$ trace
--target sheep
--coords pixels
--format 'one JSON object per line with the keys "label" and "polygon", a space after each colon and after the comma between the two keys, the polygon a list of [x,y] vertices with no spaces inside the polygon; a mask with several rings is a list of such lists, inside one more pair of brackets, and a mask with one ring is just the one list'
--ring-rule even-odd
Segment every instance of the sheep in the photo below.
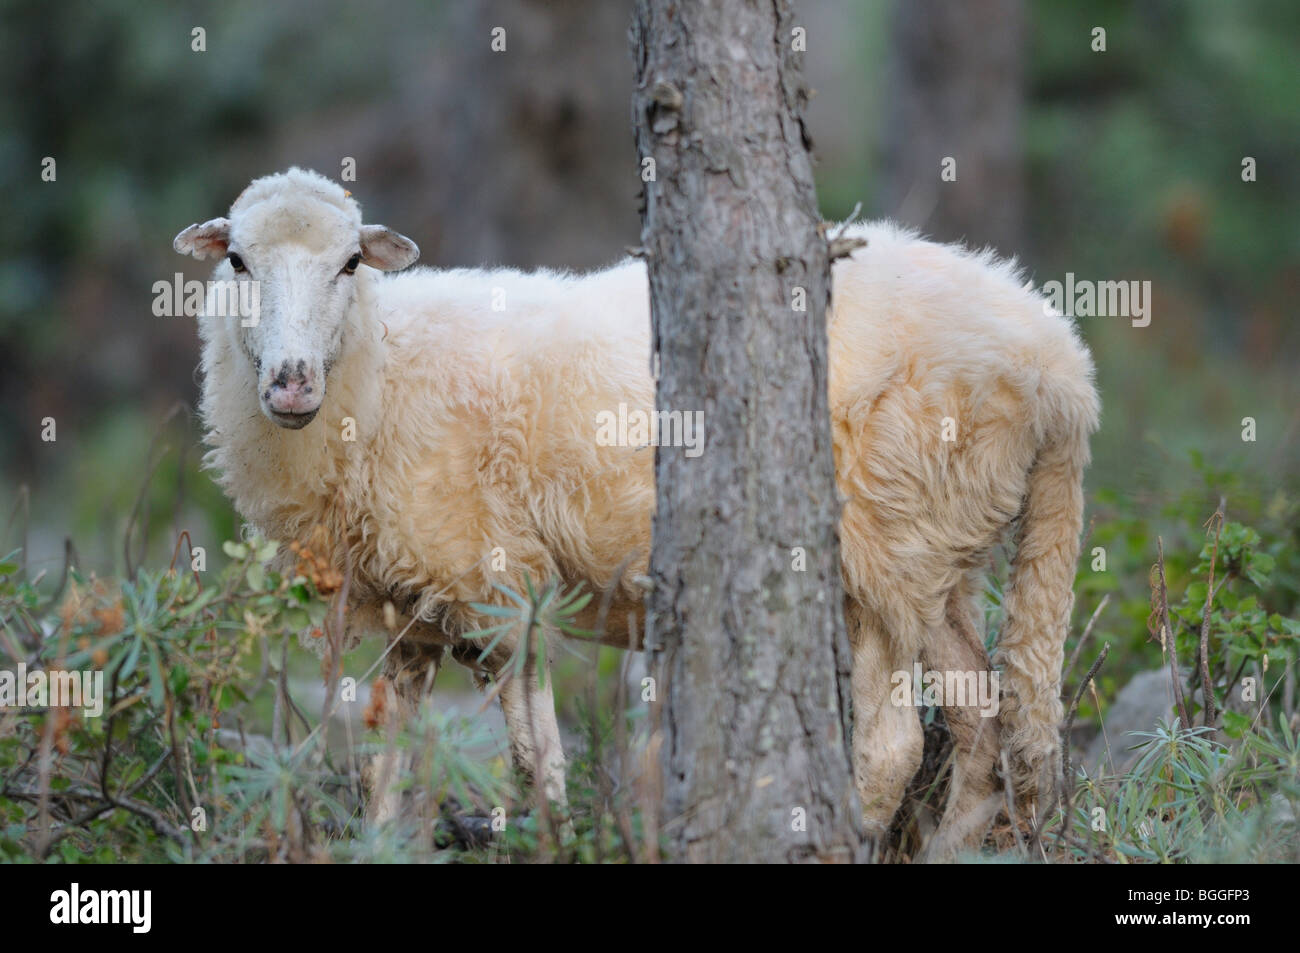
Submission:
{"label": "sheep", "polygon": [[[365,225],[351,194],[322,176],[296,168],[253,181],[223,217],[185,228],[173,242],[179,253],[220,260],[215,279],[260,282],[261,310],[256,322],[200,316],[206,462],[242,517],[268,537],[302,542],[322,526],[332,565],[349,570],[349,644],[395,613],[403,636],[387,655],[385,675],[406,718],[446,654],[498,682],[514,762],[553,802],[564,804],[564,762],[549,679],[502,677],[518,641],[508,638],[480,660],[482,641],[467,636],[493,624],[473,606],[506,604],[501,586],[523,592],[528,580],[582,584],[598,595],[577,620],[593,630],[599,601],[605,642],[636,649],[644,610],[637,580],[647,573],[655,493],[652,455],[596,436],[597,422],[622,406],[653,412],[647,275],[636,259],[582,276],[544,271],[406,269],[419,255],[414,242],[383,226]],[[1050,310],[1009,262],[929,241],[885,222],[847,228],[867,243],[833,267],[833,304],[828,314],[831,421],[839,492],[845,613],[852,648],[853,766],[866,831],[886,832],[922,759],[922,730],[915,708],[894,690],[915,664],[950,673],[1002,674],[998,715],[943,698],[957,753],[953,786],[938,842],[975,843],[1000,800],[996,764],[1005,747],[1017,798],[1031,807],[1049,796],[1059,768],[1060,675],[1082,519],[1082,475],[1100,412],[1091,357],[1068,319]],[[991,550],[1011,529],[1018,541],[996,659],[985,654],[977,602]],[[370,816],[382,819],[398,809],[384,783],[400,765],[372,765]]]}

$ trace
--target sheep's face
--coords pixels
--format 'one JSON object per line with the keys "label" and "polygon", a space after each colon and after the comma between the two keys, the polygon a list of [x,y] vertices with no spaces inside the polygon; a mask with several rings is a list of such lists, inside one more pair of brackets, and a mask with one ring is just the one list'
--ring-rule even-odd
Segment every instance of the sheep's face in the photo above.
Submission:
{"label": "sheep's face", "polygon": [[177,250],[200,258],[222,256],[226,260],[217,267],[216,279],[255,282],[258,290],[239,299],[258,301],[256,316],[227,317],[238,345],[251,366],[248,385],[255,388],[262,413],[281,428],[300,429],[313,421],[325,397],[328,374],[345,347],[349,312],[357,297],[362,266],[385,271],[405,268],[416,260],[419,251],[412,241],[386,227],[349,221],[349,210],[329,203],[296,201],[291,203],[262,203],[240,211],[232,221],[222,218],[185,229],[174,241]]}

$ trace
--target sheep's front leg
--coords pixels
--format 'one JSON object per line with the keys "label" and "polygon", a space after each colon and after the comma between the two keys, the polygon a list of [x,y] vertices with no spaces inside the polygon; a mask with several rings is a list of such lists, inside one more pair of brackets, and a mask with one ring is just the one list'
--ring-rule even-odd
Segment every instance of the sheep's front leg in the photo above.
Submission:
{"label": "sheep's front leg", "polygon": [[399,736],[413,722],[426,695],[436,677],[442,652],[441,646],[421,645],[412,637],[392,647],[385,661],[382,678],[374,683],[366,717],[381,733],[383,747],[363,766],[362,779],[367,796],[367,820],[376,825],[413,813],[404,805],[400,782],[410,777],[413,769],[413,758],[409,748],[400,743]]}
{"label": "sheep's front leg", "polygon": [[541,790],[548,799],[562,811],[567,809],[565,782],[565,760],[557,720],[549,667],[544,659],[540,663],[545,669],[544,687],[539,685],[534,661],[530,661],[521,673],[500,674],[504,680],[499,694],[507,728],[514,764],[531,783],[541,783]]}
{"label": "sheep's front leg", "polygon": [[403,816],[403,801],[399,782],[411,774],[412,759],[409,749],[399,744],[398,738],[418,712],[419,695],[396,688],[386,677],[376,682],[372,688],[371,711],[377,713],[383,748],[369,758],[362,771],[362,783],[367,796],[367,820],[372,824],[381,824]]}

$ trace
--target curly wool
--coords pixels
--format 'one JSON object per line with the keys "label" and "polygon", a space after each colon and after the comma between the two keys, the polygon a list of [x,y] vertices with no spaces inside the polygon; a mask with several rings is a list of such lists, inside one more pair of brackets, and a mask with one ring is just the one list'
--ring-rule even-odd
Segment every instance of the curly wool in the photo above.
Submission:
{"label": "curly wool", "polygon": [[[449,640],[484,624],[470,603],[501,603],[499,584],[522,590],[526,580],[560,579],[614,595],[611,627],[640,605],[633,578],[646,571],[655,496],[652,452],[597,443],[597,417],[620,406],[653,411],[647,278],[642,263],[630,260],[591,274],[418,268],[390,276],[362,268],[319,418],[302,432],[278,428],[261,414],[232,337],[216,323],[203,324],[203,401],[210,465],[241,515],[271,538],[305,540],[314,526],[324,527],[336,566],[349,567],[359,620],[391,600],[405,614],[433,621]],[[1059,680],[1082,513],[1081,480],[1099,413],[1091,359],[1069,319],[1050,313],[1013,265],[986,254],[930,243],[884,222],[849,226],[868,245],[835,264],[829,319],[830,399],[837,478],[844,500],[841,528],[843,571],[855,657],[855,746],[859,792],[870,823],[888,822],[919,753],[919,732],[882,706],[890,675],[954,635],[945,616],[954,600],[970,615],[989,551],[1019,517],[1018,547],[997,660],[1004,673],[1003,741],[1015,757],[1017,781],[1029,795],[1058,748]],[[232,208],[232,223],[272,199],[302,215],[279,215],[258,242],[299,241],[320,200],[359,224],[356,204],[331,182],[299,171],[254,182]]]}

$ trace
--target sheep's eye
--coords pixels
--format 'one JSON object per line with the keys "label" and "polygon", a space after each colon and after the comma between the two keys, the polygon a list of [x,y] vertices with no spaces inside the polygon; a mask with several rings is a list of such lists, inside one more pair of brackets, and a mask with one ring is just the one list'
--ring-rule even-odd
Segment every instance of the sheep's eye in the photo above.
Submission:
{"label": "sheep's eye", "polygon": [[354,254],[347,262],[344,267],[344,271],[349,274],[354,274],[361,261],[361,257],[360,254]]}
{"label": "sheep's eye", "polygon": [[228,260],[233,268],[237,273],[243,273],[246,269],[243,260],[237,253],[230,253],[228,256]]}

